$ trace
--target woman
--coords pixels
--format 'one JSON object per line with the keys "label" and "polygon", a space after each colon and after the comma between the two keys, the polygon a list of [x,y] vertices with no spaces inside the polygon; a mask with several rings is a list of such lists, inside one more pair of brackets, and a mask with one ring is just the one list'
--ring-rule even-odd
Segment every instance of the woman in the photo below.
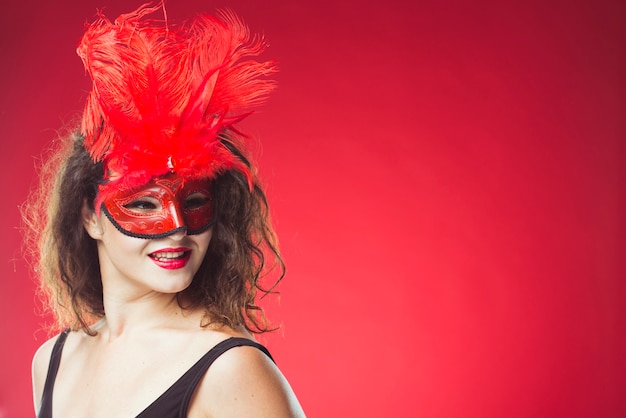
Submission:
{"label": "woman", "polygon": [[[56,319],[65,331],[43,344],[33,359],[34,404],[39,417],[293,417],[304,415],[291,388],[264,347],[254,341],[253,334],[272,330],[255,300],[272,289],[273,285],[263,286],[261,279],[273,270],[279,280],[285,272],[268,215],[267,202],[242,145],[243,136],[232,126],[246,115],[250,108],[262,102],[274,84],[264,77],[276,70],[273,63],[253,59],[265,49],[260,37],[250,38],[247,28],[231,13],[200,16],[178,27],[145,19],[158,8],[142,7],[111,22],[102,16],[88,28],[77,50],[93,83],[82,118],[80,131],[65,141],[42,173],[42,185],[25,212],[40,249],[38,273]],[[44,201],[48,204],[47,214],[37,214]]]}

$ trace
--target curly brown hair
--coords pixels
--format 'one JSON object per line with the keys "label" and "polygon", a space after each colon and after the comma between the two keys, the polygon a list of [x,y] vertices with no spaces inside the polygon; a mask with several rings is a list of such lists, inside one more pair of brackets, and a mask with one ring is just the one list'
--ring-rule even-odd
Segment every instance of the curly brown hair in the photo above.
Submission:
{"label": "curly brown hair", "polygon": [[[102,285],[96,244],[83,227],[81,209],[85,201],[92,210],[97,191],[97,185],[103,178],[103,163],[94,163],[83,146],[83,136],[75,133],[61,140],[59,146],[45,162],[40,173],[40,184],[22,208],[22,214],[26,227],[26,247],[31,252],[45,304],[51,311],[56,321],[56,328],[81,329],[93,336],[96,332],[90,327],[104,316]],[[257,301],[259,297],[275,292],[275,287],[285,274],[285,266],[280,254],[276,236],[270,222],[268,202],[254,171],[254,188],[250,190],[248,181],[242,173],[232,170],[221,173],[211,181],[212,198],[215,221],[208,251],[190,286],[180,294],[179,303],[184,309],[201,307],[206,311],[202,326],[212,324],[229,326],[233,328],[242,326],[255,334],[274,330]],[[249,167],[253,167],[233,133],[220,134],[221,143]]]}

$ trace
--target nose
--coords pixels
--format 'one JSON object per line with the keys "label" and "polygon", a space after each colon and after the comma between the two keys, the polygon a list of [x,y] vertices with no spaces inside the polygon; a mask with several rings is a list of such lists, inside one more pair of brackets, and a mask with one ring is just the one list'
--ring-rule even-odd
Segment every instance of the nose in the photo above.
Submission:
{"label": "nose", "polygon": [[169,232],[166,236],[173,239],[179,240],[183,238],[187,235],[187,227],[183,218],[182,213],[178,204],[174,199],[168,203],[168,208],[170,224],[171,228]]}
{"label": "nose", "polygon": [[177,230],[182,228],[186,228],[185,221],[183,217],[183,213],[179,206],[178,202],[175,200],[171,200],[169,203],[169,209],[170,219],[172,223],[172,229]]}
{"label": "nose", "polygon": [[179,241],[186,237],[187,235],[187,229],[186,227],[182,227],[171,231],[165,237],[169,238],[173,240]]}

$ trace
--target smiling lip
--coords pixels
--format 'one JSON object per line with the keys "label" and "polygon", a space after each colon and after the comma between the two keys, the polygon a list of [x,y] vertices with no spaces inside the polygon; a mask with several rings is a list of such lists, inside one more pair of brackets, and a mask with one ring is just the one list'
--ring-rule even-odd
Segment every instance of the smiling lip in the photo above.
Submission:
{"label": "smiling lip", "polygon": [[188,248],[165,248],[149,254],[149,256],[154,263],[158,266],[165,269],[177,269],[185,267],[190,258],[191,252]]}

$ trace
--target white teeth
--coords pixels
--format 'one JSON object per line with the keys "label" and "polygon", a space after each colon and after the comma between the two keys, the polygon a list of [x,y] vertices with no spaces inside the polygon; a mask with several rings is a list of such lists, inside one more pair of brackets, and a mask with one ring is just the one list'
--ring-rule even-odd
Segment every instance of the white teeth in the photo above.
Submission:
{"label": "white teeth", "polygon": [[163,260],[163,261],[167,260],[176,259],[181,257],[185,254],[182,250],[178,252],[161,252],[157,254],[153,254],[152,257],[158,260]]}

